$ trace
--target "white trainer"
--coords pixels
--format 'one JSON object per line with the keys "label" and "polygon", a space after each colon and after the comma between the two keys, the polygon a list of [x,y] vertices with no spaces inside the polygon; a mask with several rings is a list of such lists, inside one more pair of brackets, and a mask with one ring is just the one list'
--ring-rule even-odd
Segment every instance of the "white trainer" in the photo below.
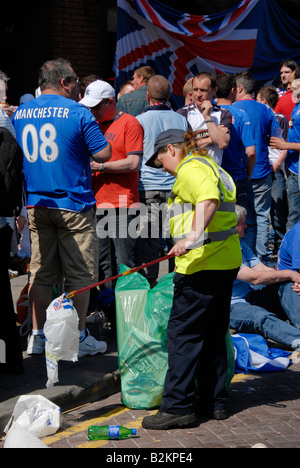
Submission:
{"label": "white trainer", "polygon": [[38,335],[30,335],[28,339],[27,348],[27,354],[30,355],[39,355],[44,353],[45,349],[45,338]]}
{"label": "white trainer", "polygon": [[107,349],[107,343],[103,341],[97,341],[94,337],[90,335],[89,331],[87,330],[88,335],[86,337],[79,345],[78,358],[81,358],[88,355],[95,355],[99,353],[105,353]]}

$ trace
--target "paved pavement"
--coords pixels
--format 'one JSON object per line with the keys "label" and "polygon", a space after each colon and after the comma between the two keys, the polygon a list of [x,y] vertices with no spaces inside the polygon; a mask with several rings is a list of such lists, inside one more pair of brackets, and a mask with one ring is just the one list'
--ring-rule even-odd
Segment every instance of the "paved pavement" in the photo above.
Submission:
{"label": "paved pavement", "polygon": [[[92,334],[98,338],[102,336],[108,344],[108,349],[105,355],[101,355],[85,357],[75,363],[59,361],[58,372],[59,383],[54,386],[52,390],[46,388],[47,374],[44,355],[28,357],[26,351],[26,338],[22,339],[23,354],[25,370],[24,374],[14,376],[0,375],[0,434],[1,434],[12,413],[19,396],[31,394],[39,394],[57,404],[64,411],[82,404],[103,398],[120,390],[120,383],[118,367],[117,341],[110,335],[110,330],[99,326],[92,325],[90,330]],[[26,282],[26,275],[11,279],[14,302],[18,299],[20,293]]]}
{"label": "paved pavement", "polygon": [[[88,403],[92,403],[87,414],[84,406],[72,413],[73,420],[68,422],[68,414],[64,415],[64,427],[72,424],[76,425],[89,415],[106,413],[113,408],[117,412],[112,412],[110,416],[106,416],[107,424],[124,424],[133,421],[140,427],[140,436],[126,441],[101,441],[100,446],[107,448],[148,448],[173,447],[177,448],[196,447],[216,448],[221,447],[251,447],[258,443],[263,443],[269,448],[300,448],[300,355],[293,355],[294,362],[286,371],[252,375],[236,374],[230,387],[230,418],[224,421],[203,421],[199,428],[167,431],[146,431],[141,428],[141,419],[150,412],[143,410],[132,410],[121,405],[120,382],[116,340],[109,334],[109,330],[102,329],[97,332],[103,335],[108,343],[108,351],[103,355],[81,358],[77,363],[59,362],[59,382],[51,391],[46,388],[47,376],[44,356],[28,357],[24,354],[25,373],[20,376],[0,376],[0,432],[1,434],[13,411],[16,402],[21,395],[40,394],[57,404],[64,412]],[[79,426],[73,440],[61,431],[57,434],[57,438],[47,443],[52,447],[73,447],[89,444],[86,430],[81,431]],[[16,298],[22,287],[25,277],[12,279],[13,292]],[[94,404],[95,412],[91,409]],[[0,448],[4,446],[0,441]]]}

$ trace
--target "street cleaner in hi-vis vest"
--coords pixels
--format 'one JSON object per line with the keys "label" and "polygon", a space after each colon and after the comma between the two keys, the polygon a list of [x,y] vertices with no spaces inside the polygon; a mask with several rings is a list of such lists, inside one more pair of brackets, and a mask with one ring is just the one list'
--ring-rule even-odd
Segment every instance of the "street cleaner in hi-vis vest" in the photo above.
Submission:
{"label": "street cleaner in hi-vis vest", "polygon": [[227,408],[228,397],[226,385],[227,369],[227,359],[226,336],[229,326],[230,306],[232,286],[242,261],[239,239],[236,229],[237,216],[235,212],[236,190],[233,180],[209,155],[205,149],[197,150],[197,140],[202,137],[201,132],[185,132],[181,130],[173,129],[161,133],[156,140],[153,155],[147,164],[153,167],[160,167],[174,175],[176,179],[169,200],[169,217],[170,233],[175,245],[168,254],[176,256],[176,270],[174,276],[174,297],[168,325],[168,354],[169,366],[165,381],[162,404],[157,414],[143,418],[143,427],[149,429],[164,429],[199,425],[202,416],[221,420],[228,417]]}

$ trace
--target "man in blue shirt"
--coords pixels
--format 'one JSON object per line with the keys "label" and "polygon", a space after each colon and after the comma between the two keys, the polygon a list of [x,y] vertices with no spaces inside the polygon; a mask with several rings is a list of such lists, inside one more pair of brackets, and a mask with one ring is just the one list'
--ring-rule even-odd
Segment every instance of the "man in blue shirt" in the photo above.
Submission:
{"label": "man in blue shirt", "polygon": [[261,261],[269,261],[271,253],[269,247],[269,230],[270,224],[269,217],[271,206],[271,192],[272,184],[271,167],[269,161],[269,154],[268,150],[269,138],[272,134],[274,128],[280,128],[275,116],[271,109],[253,99],[253,95],[255,87],[255,81],[251,73],[247,71],[236,74],[236,81],[237,85],[236,102],[232,105],[238,108],[244,110],[247,114],[252,126],[255,140],[256,154],[256,161],[252,175],[252,182],[254,194],[254,201],[257,219],[257,229],[256,252]]}
{"label": "man in blue shirt", "polygon": [[[90,156],[100,163],[110,159],[110,146],[103,136],[95,119],[89,110],[76,102],[78,89],[78,80],[70,63],[63,59],[45,62],[40,71],[39,83],[42,93],[40,97],[30,101],[19,107],[12,119],[18,141],[23,151],[25,183],[32,250],[29,298],[32,312],[33,328],[27,350],[28,354],[43,354],[45,341],[43,331],[47,308],[52,300],[52,284],[61,284],[64,278],[65,292],[77,290],[97,282],[97,266],[96,262],[97,242],[95,226],[95,201],[91,186]],[[89,301],[89,290],[77,296],[73,303],[78,313],[80,334],[79,357],[106,351],[106,343],[94,340],[84,328]]]}
{"label": "man in blue shirt", "polygon": [[287,226],[287,230],[300,221],[300,183],[299,162],[300,140],[300,67],[298,67],[295,72],[295,78],[291,85],[291,89],[295,98],[297,98],[297,101],[293,110],[289,123],[288,139],[286,140],[273,137],[270,140],[270,144],[272,148],[276,148],[282,150],[288,150],[286,161],[287,177],[286,185],[287,185],[289,211]]}
{"label": "man in blue shirt", "polygon": [[[251,250],[243,240],[244,232],[247,227],[245,220],[245,209],[237,205],[236,210],[238,216],[237,229],[240,239],[242,255],[242,265],[233,285],[230,318],[230,327],[241,333],[259,334],[293,349],[300,347],[300,333],[299,326],[291,318],[298,314],[294,310],[295,304],[300,318],[300,297],[294,288],[299,288],[300,273],[294,269],[290,268],[291,262],[285,262],[281,271],[270,268],[263,264]],[[294,295],[294,302],[284,299],[288,296]],[[286,320],[287,316],[291,321],[291,326]],[[280,289],[284,288],[284,298]],[[290,238],[285,242],[290,245]],[[298,235],[300,232],[300,224],[299,222]],[[298,246],[300,244],[298,236]],[[300,269],[300,261],[298,264]]]}
{"label": "man in blue shirt", "polygon": [[245,241],[253,251],[255,251],[257,231],[256,216],[254,204],[254,197],[251,178],[256,159],[255,142],[250,121],[246,113],[232,105],[235,99],[236,93],[236,83],[235,76],[229,73],[225,73],[218,76],[216,80],[218,88],[217,93],[217,100],[218,104],[228,110],[232,115],[231,137],[228,147],[223,150],[223,155],[222,166],[231,176],[236,184],[237,196],[237,204],[243,206],[247,212],[246,221],[248,226],[245,235]]}

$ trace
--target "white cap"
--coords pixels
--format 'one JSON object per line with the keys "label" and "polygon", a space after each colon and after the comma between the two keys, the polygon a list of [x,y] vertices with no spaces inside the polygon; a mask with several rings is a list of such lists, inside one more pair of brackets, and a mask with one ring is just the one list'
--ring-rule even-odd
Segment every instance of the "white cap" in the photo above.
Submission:
{"label": "white cap", "polygon": [[115,91],[113,87],[108,83],[104,81],[98,80],[87,86],[84,97],[79,103],[89,107],[94,107],[100,103],[104,99],[115,98]]}

